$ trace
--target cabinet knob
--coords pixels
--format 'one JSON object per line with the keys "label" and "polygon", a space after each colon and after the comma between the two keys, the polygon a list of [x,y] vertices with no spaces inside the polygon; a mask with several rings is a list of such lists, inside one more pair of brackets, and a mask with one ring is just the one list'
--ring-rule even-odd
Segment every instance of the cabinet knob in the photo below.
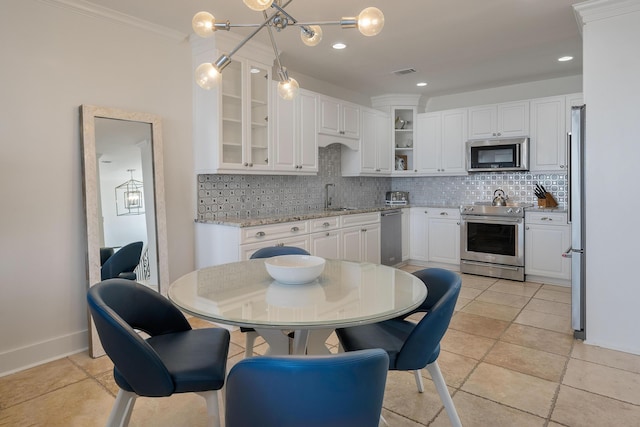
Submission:
{"label": "cabinet knob", "polygon": [[249,163],[249,167],[253,167],[253,163]]}
{"label": "cabinet knob", "polygon": [[442,216],[446,216],[449,214],[446,212],[441,212],[440,215]]}
{"label": "cabinet knob", "polygon": [[260,231],[256,233],[256,237],[263,237],[267,234],[265,232],[261,231]]}
{"label": "cabinet knob", "polygon": [[525,227],[526,230],[530,230],[530,227],[528,226]]}
{"label": "cabinet knob", "polygon": [[275,246],[281,247],[284,246],[284,243],[279,243]]}
{"label": "cabinet knob", "polygon": [[291,228],[292,233],[293,232],[295,232],[299,231],[299,227],[295,226]]}
{"label": "cabinet knob", "polygon": [[565,168],[565,165],[560,165],[560,168],[563,169]]}
{"label": "cabinet knob", "polygon": [[366,232],[367,230],[368,229],[365,228],[361,229],[361,232]]}
{"label": "cabinet knob", "polygon": [[328,231],[326,234],[327,237],[331,235],[330,234]]}
{"label": "cabinet knob", "polygon": [[498,131],[497,136],[501,136],[501,133],[499,132]]}
{"label": "cabinet knob", "polygon": [[249,166],[249,165],[246,161],[244,164],[245,167]]}
{"label": "cabinet knob", "polygon": [[329,227],[330,225],[330,223],[326,222],[324,222],[323,225],[323,227]]}

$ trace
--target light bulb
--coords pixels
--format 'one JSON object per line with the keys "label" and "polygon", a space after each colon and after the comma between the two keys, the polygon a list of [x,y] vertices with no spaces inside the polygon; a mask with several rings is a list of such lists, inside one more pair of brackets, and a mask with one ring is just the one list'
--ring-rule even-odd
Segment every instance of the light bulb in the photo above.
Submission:
{"label": "light bulb", "polygon": [[357,26],[359,30],[363,35],[368,36],[374,36],[380,33],[384,25],[384,16],[382,12],[377,8],[373,7],[368,7],[360,12],[358,16],[357,22]]}
{"label": "light bulb", "polygon": [[294,99],[297,95],[299,90],[299,84],[294,78],[290,78],[287,80],[279,82],[278,87],[278,93],[280,97],[286,100],[290,100]]}
{"label": "light bulb", "polygon": [[269,8],[273,2],[273,0],[243,0],[246,6],[255,11],[263,11]]}
{"label": "light bulb", "polygon": [[220,72],[210,63],[203,63],[196,68],[195,73],[195,79],[197,84],[204,89],[209,90],[213,88],[217,83],[220,76]]}
{"label": "light bulb", "polygon": [[316,25],[311,25],[307,28],[312,31],[314,34],[310,36],[302,27],[300,35],[302,40],[305,45],[310,46],[315,46],[319,44],[322,39],[323,34],[320,26]]}
{"label": "light bulb", "polygon": [[213,15],[208,12],[202,11],[194,15],[192,22],[192,27],[195,33],[199,36],[204,38],[213,36],[213,35],[216,30],[215,25],[215,19]]}

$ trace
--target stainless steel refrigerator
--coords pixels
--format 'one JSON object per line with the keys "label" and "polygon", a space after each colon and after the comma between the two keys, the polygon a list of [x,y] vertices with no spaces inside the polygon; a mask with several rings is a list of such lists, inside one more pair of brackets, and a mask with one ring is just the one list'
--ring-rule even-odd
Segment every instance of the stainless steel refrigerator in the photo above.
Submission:
{"label": "stainless steel refrigerator", "polygon": [[571,259],[571,276],[572,326],[575,337],[584,340],[586,336],[585,317],[585,230],[584,192],[584,154],[585,132],[585,106],[571,107],[571,132],[569,140],[569,169],[568,173],[569,185],[569,194],[568,215],[571,226],[571,247],[567,254]]}

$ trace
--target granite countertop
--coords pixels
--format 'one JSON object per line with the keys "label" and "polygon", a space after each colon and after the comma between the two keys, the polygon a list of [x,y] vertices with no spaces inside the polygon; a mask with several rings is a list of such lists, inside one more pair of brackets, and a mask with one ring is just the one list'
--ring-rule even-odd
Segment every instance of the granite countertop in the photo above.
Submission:
{"label": "granite countertop", "polygon": [[410,205],[403,205],[389,206],[379,206],[360,208],[349,208],[342,210],[322,210],[291,214],[271,215],[262,217],[248,218],[228,218],[216,220],[195,220],[196,223],[214,224],[237,227],[247,227],[273,224],[314,219],[328,217],[344,215],[367,213],[398,209],[410,207]]}

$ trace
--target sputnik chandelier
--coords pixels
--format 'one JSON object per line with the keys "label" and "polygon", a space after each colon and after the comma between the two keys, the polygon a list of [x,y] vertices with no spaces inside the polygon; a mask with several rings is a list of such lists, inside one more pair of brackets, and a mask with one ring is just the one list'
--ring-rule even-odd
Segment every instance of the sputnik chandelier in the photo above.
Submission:
{"label": "sputnik chandelier", "polygon": [[[255,30],[228,53],[221,55],[214,63],[204,63],[198,66],[195,72],[195,78],[198,85],[205,89],[210,89],[215,86],[223,69],[231,62],[231,57],[263,28],[267,28],[272,46],[275,54],[277,71],[280,81],[278,85],[278,93],[284,99],[294,99],[299,91],[299,84],[295,79],[288,76],[287,69],[282,65],[273,33],[273,28],[278,32],[290,26],[300,26],[300,36],[304,45],[315,46],[322,40],[322,30],[321,25],[339,25],[343,28],[357,28],[364,36],[373,36],[379,34],[384,25],[384,15],[380,10],[374,7],[364,8],[357,17],[344,17],[339,21],[313,22],[299,22],[284,10],[293,0],[287,0],[283,5],[283,0],[243,0],[246,6],[253,10],[262,12],[264,20],[261,24],[232,24],[228,21],[222,22],[217,22],[214,16],[208,12],[199,12],[193,17],[192,24],[195,33],[202,37],[212,37],[217,30],[229,30],[233,27],[255,27]],[[274,9],[268,14],[266,10],[270,8]]]}

